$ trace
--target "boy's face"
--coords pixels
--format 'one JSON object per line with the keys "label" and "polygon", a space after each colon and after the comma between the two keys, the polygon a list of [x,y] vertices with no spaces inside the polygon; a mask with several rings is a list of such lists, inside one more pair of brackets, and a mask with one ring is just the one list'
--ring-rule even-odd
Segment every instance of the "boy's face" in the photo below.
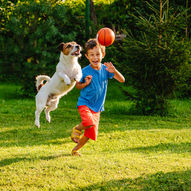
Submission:
{"label": "boy's face", "polygon": [[96,45],[93,49],[89,49],[87,52],[87,54],[85,54],[86,57],[89,61],[92,67],[92,68],[96,69],[100,69],[101,65],[102,58],[104,57],[104,56],[101,51],[101,48],[97,46]]}

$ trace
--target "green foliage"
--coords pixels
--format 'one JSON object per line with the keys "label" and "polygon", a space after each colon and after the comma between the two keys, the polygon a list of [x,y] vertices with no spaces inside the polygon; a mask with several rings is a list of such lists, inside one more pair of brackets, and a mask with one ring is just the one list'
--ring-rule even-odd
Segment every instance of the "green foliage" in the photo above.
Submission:
{"label": "green foliage", "polygon": [[117,31],[115,32],[118,33],[116,34],[121,33],[125,30],[129,29],[135,31],[136,31],[135,18],[131,15],[136,13],[135,9],[139,10],[139,12],[144,13],[149,13],[149,10],[147,4],[146,5],[145,1],[139,0],[114,0],[112,3],[108,4],[103,4],[103,3],[99,1],[95,1],[95,5],[96,13],[98,21],[99,27],[104,26],[106,26],[112,28]]}
{"label": "green foliage", "polygon": [[160,22],[157,10],[152,10],[157,11],[148,18],[141,15],[138,17],[136,17],[137,21],[137,27],[139,28],[140,34],[136,36],[131,33],[126,34],[128,35],[124,43],[124,50],[126,53],[125,58],[128,63],[127,81],[137,90],[136,99],[136,103],[138,110],[145,114],[157,113],[162,115],[166,113],[168,107],[167,100],[173,93],[185,72],[187,68],[191,68],[188,64],[188,54],[189,56],[188,47],[188,42],[181,38],[181,33],[185,27],[183,20],[185,14],[171,15],[169,19],[164,19],[162,23]]}
{"label": "green foliage", "polygon": [[[104,61],[110,61],[125,75],[128,86],[128,91],[124,90],[128,99],[135,99],[138,107],[144,113],[157,112],[162,108],[166,108],[166,103],[165,99],[173,94],[179,97],[189,97],[191,93],[190,65],[186,62],[190,62],[185,51],[191,51],[185,40],[185,27],[187,23],[189,30],[191,21],[189,9],[185,11],[186,5],[186,1],[182,1],[175,0],[171,1],[169,12],[165,11],[163,15],[164,20],[162,24],[159,23],[158,6],[151,10],[147,3],[153,4],[152,0],[145,1],[139,0],[94,0],[95,10],[97,18],[98,24],[90,23],[90,37],[94,38],[98,29],[102,27],[109,27],[115,30],[116,34],[129,32],[124,44],[120,41],[115,41],[113,45],[107,48]],[[36,91],[34,86],[35,76],[39,74],[43,74],[52,75],[59,58],[59,52],[55,49],[59,43],[65,41],[76,41],[83,46],[86,39],[85,38],[85,0],[31,0],[27,1],[23,0],[14,0],[8,1],[4,0],[0,0],[0,56],[0,81],[8,79],[22,84],[23,94],[27,96],[33,96]],[[84,56],[80,60],[82,67],[88,63]],[[144,92],[148,92],[153,99],[144,97]],[[158,36],[161,31],[162,37],[160,47]],[[157,106],[154,110],[149,105]],[[191,36],[188,30],[188,41]],[[138,15],[142,15],[142,18],[137,19]],[[187,12],[187,22],[184,16]],[[158,92],[154,97],[153,91]],[[163,80],[159,80],[161,84],[159,86],[158,78]],[[183,15],[177,15],[183,11]],[[161,90],[164,86],[167,90]],[[188,1],[188,8],[191,6]],[[176,64],[181,62],[183,65]],[[159,0],[155,3],[159,4]],[[168,83],[169,89],[166,87]],[[159,106],[161,102],[163,106]],[[144,86],[141,85],[141,80]],[[157,85],[155,81],[157,78]],[[165,8],[166,4],[162,7]],[[152,86],[153,88],[147,88]]]}
{"label": "green foliage", "polygon": [[[1,35],[0,36],[1,41],[0,42],[3,48],[0,50],[0,54],[4,56],[3,57],[0,64],[2,68],[2,74],[9,75],[17,77],[21,80],[23,87],[23,92],[29,95],[34,92],[34,85],[35,75],[45,73],[49,75],[52,75],[59,57],[59,53],[56,48],[60,42],[70,41],[74,41],[77,39],[83,40],[83,34],[78,31],[83,31],[83,21],[77,15],[73,14],[72,9],[71,9],[64,5],[59,3],[57,4],[53,4],[49,1],[44,0],[42,1],[35,1],[19,2],[14,5],[14,9],[9,16],[9,19],[5,20],[3,25],[5,26],[6,33]],[[4,10],[4,15],[8,15],[6,14],[6,10]]]}

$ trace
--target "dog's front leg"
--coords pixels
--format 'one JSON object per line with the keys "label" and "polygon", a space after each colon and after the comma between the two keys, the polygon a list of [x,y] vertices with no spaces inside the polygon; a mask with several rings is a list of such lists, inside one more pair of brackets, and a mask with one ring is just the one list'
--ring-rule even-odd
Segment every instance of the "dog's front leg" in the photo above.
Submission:
{"label": "dog's front leg", "polygon": [[71,84],[71,80],[70,79],[65,73],[60,72],[58,73],[59,77],[63,79],[67,85],[70,85]]}
{"label": "dog's front leg", "polygon": [[81,80],[82,76],[82,72],[79,72],[79,74],[78,72],[74,78],[74,80],[79,82]]}
{"label": "dog's front leg", "polygon": [[78,82],[81,80],[82,76],[81,75],[78,75],[73,79]]}

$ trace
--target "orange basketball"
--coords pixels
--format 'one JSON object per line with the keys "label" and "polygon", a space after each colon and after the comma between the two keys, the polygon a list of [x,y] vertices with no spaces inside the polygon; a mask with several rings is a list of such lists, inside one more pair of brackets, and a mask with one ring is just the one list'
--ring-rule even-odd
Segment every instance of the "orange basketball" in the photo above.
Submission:
{"label": "orange basketball", "polygon": [[109,28],[101,28],[97,33],[97,39],[100,44],[104,46],[109,46],[113,43],[115,39],[115,35],[113,31]]}

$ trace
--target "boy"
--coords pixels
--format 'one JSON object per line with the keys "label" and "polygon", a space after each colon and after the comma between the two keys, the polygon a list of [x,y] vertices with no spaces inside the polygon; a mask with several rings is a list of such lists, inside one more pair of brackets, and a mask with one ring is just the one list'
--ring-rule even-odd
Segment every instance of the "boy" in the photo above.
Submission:
{"label": "boy", "polygon": [[[80,156],[78,150],[86,144],[89,139],[96,140],[97,137],[99,120],[101,111],[104,111],[104,104],[106,95],[108,79],[114,77],[118,82],[124,83],[125,79],[121,73],[113,66],[111,62],[106,62],[108,63],[100,64],[105,55],[105,47],[100,45],[96,39],[91,39],[87,41],[85,48],[86,52],[85,55],[88,60],[91,63],[82,70],[83,75],[81,81],[76,83],[76,88],[81,90],[81,94],[78,100],[77,106],[81,117],[82,121],[79,125],[75,126],[72,130],[71,139],[78,144],[72,149],[72,155]],[[84,129],[84,134],[81,138],[80,136]]]}

